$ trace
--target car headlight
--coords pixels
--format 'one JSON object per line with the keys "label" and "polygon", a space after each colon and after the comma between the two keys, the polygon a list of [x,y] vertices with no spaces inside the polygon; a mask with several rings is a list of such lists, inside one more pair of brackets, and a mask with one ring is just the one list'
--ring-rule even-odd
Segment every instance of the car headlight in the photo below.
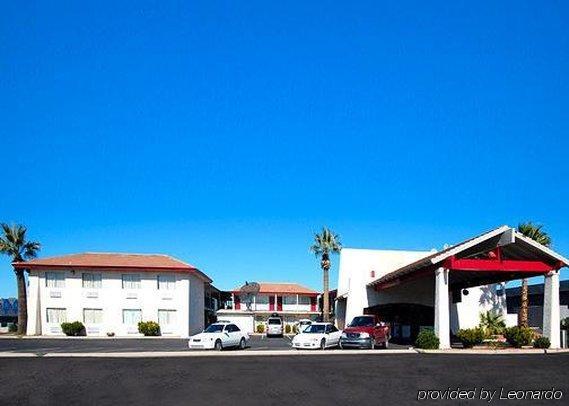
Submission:
{"label": "car headlight", "polygon": [[367,333],[365,332],[361,332],[363,333],[360,333],[360,338],[368,338],[371,336]]}

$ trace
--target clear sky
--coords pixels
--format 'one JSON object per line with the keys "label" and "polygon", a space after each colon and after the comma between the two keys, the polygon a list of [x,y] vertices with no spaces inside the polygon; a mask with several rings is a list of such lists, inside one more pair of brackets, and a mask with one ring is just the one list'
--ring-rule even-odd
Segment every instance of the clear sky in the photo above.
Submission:
{"label": "clear sky", "polygon": [[[43,242],[42,256],[88,251],[158,252],[174,255],[203,269],[220,288],[229,288],[247,281],[297,281],[320,290],[322,277],[316,261],[307,251],[314,231],[326,224],[340,234],[345,246],[368,248],[429,249],[456,242],[497,226],[531,219],[545,224],[557,251],[569,256],[568,175],[567,157],[569,121],[569,9],[565,1],[461,2],[328,2],[138,1],[127,4],[113,2],[4,2],[0,16],[0,146],[3,158],[0,221],[26,223],[30,237]],[[0,259],[0,297],[16,295],[15,281],[7,258]],[[336,285],[336,257],[331,284]]]}

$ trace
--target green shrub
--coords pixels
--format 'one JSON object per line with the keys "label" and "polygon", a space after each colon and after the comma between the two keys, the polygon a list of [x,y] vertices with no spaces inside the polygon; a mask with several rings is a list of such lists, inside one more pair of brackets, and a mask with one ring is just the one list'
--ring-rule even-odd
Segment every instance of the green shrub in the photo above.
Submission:
{"label": "green shrub", "polygon": [[550,347],[550,342],[549,338],[542,336],[535,339],[533,345],[534,348],[540,348],[545,349]]}
{"label": "green shrub", "polygon": [[439,349],[439,339],[432,330],[422,330],[418,335],[414,345],[418,348],[425,349]]}
{"label": "green shrub", "polygon": [[531,344],[533,339],[533,332],[530,328],[514,326],[506,329],[504,335],[506,339],[509,344],[516,348],[520,348]]}
{"label": "green shrub", "polygon": [[13,333],[17,331],[17,324],[15,323],[8,323],[8,331],[11,333]]}
{"label": "green shrub", "polygon": [[265,325],[261,323],[257,325],[256,329],[257,333],[261,333],[261,334],[265,332]]}
{"label": "green shrub", "polygon": [[505,327],[506,327],[502,315],[499,314],[493,311],[488,311],[484,313],[480,313],[479,317],[480,319],[480,327],[483,331],[486,337],[488,338],[495,335],[503,334]]}
{"label": "green shrub", "polygon": [[483,328],[472,328],[470,329],[461,329],[457,332],[457,336],[461,341],[465,349],[466,348],[471,348],[475,345],[479,345],[483,342],[485,334]]}
{"label": "green shrub", "polygon": [[158,323],[153,321],[148,321],[146,322],[142,321],[138,323],[138,331],[145,336],[159,336],[160,334],[160,327]]}
{"label": "green shrub", "polygon": [[84,327],[83,323],[79,321],[77,321],[68,323],[67,322],[61,323],[61,328],[63,332],[66,336],[82,336],[86,335],[85,327]]}
{"label": "green shrub", "polygon": [[293,328],[293,330],[292,330],[294,334],[298,334],[299,333],[299,329],[298,325],[294,325]]}
{"label": "green shrub", "polygon": [[285,334],[290,334],[292,330],[292,329],[291,325],[287,324],[285,326]]}
{"label": "green shrub", "polygon": [[561,329],[564,330],[569,330],[569,317],[565,317],[567,318],[561,319],[560,324]]}

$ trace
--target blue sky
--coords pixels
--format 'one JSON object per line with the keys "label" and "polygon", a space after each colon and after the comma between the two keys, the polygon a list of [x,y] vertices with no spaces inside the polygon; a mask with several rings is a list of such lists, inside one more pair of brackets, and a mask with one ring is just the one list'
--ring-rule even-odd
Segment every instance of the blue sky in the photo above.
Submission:
{"label": "blue sky", "polygon": [[[61,2],[5,2],[0,18],[0,138],[3,155],[0,221],[26,223],[31,237],[43,242],[42,256],[88,251],[157,252],[171,254],[200,267],[223,289],[249,281],[298,281],[318,290],[322,279],[316,260],[307,252],[314,231],[326,224],[340,234],[346,247],[430,249],[453,243],[497,226],[531,219],[545,224],[558,251],[569,256],[568,169],[566,162],[569,90],[569,9],[566,2],[389,2],[324,2],[132,2],[133,4]],[[0,259],[0,296],[16,295],[15,283],[7,258]]]}

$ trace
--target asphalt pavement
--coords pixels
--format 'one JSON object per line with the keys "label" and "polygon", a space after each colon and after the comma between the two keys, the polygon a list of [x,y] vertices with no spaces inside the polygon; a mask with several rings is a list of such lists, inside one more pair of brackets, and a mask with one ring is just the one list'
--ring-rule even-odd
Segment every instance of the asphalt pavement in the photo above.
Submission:
{"label": "asphalt pavement", "polygon": [[[88,338],[79,337],[75,338],[0,338],[0,352],[11,352],[40,354],[53,353],[76,353],[87,352],[91,353],[104,352],[110,353],[115,352],[168,352],[189,351],[187,345],[188,339],[170,338],[145,338],[137,339],[133,338],[125,339],[117,338],[113,339],[105,338]],[[245,351],[258,351],[287,350],[294,351],[291,347],[291,337],[273,337],[269,338],[259,335],[252,335],[248,347]],[[408,347],[391,345],[391,349],[402,349]]]}
{"label": "asphalt pavement", "polygon": [[[507,401],[508,404],[567,404],[569,385],[569,353],[549,355],[479,355],[387,354],[379,356],[354,355],[338,357],[323,354],[309,357],[277,356],[249,357],[140,358],[136,359],[116,358],[3,358],[0,363],[0,405],[30,404],[35,405],[157,405],[311,405],[356,404],[361,405],[426,403],[437,404],[442,401],[417,401],[423,390],[440,391],[460,389],[473,391],[477,398],[467,404],[500,404],[500,392],[524,390],[561,390],[562,400]],[[478,399],[484,391],[496,391],[492,402]],[[465,404],[466,401],[443,401],[442,403]]]}

